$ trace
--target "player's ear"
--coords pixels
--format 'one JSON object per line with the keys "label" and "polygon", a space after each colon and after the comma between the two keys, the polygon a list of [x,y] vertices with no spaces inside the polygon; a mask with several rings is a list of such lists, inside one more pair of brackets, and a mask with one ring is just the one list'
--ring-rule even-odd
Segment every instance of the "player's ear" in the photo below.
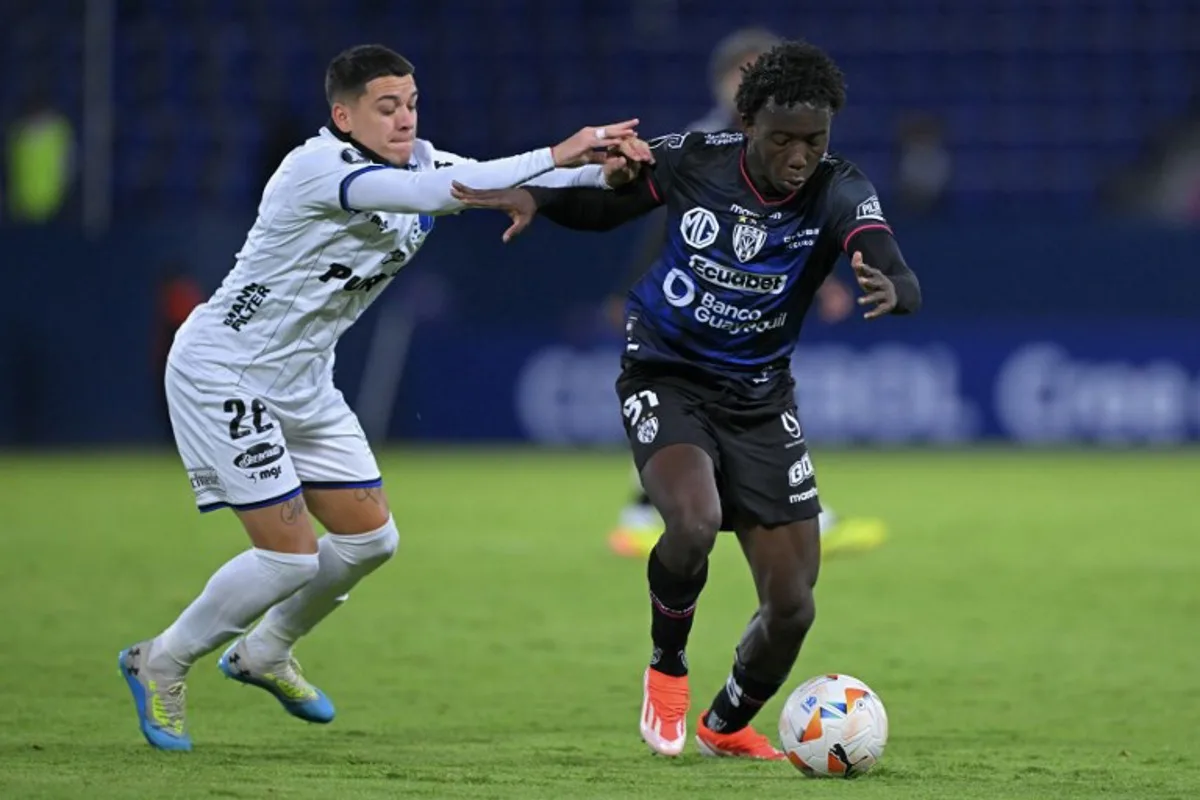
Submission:
{"label": "player's ear", "polygon": [[337,127],[344,133],[350,133],[350,115],[348,107],[344,104],[340,102],[335,102],[331,108],[331,118]]}

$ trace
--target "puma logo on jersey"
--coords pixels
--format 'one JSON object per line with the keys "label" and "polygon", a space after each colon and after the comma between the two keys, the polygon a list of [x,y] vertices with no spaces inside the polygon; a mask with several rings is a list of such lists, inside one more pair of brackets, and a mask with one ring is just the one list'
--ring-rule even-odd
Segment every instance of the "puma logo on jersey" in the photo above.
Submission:
{"label": "puma logo on jersey", "polygon": [[382,282],[396,276],[397,272],[387,273],[383,272],[364,278],[354,275],[352,270],[345,265],[338,263],[332,263],[325,273],[318,278],[319,282],[326,283],[332,280],[342,280],[346,282],[341,288],[346,291],[354,291],[369,292]]}

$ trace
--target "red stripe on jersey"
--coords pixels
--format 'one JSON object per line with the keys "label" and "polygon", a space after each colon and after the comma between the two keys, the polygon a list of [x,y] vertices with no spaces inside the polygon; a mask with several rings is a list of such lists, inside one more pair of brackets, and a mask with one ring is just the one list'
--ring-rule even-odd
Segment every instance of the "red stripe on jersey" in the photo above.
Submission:
{"label": "red stripe on jersey", "polygon": [[852,238],[859,233],[867,230],[876,229],[886,230],[890,234],[894,235],[892,230],[887,224],[879,223],[871,223],[862,225],[852,230],[845,239],[843,245],[843,251],[849,252],[849,243]]}
{"label": "red stripe on jersey", "polygon": [[661,205],[663,201],[654,181],[652,176],[648,175],[646,177],[651,193],[656,201]]}
{"label": "red stripe on jersey", "polygon": [[793,199],[796,195],[797,191],[792,192],[780,200],[770,201],[765,200],[760,193],[751,180],[746,169],[745,160],[745,150],[743,149],[740,154],[739,159],[739,168],[744,181],[754,194],[760,204],[767,206],[776,206],[787,202]]}

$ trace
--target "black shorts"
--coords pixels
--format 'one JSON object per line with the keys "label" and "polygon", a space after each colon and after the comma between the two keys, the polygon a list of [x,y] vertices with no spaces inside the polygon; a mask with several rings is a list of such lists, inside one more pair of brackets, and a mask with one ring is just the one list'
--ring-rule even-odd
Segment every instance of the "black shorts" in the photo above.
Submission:
{"label": "black shorts", "polygon": [[626,430],[639,474],[655,453],[672,444],[692,444],[707,452],[714,462],[723,514],[722,530],[745,530],[759,525],[771,527],[816,517],[821,511],[815,475],[795,403],[794,383],[786,367],[761,384],[721,377],[689,367],[626,361],[616,384]]}

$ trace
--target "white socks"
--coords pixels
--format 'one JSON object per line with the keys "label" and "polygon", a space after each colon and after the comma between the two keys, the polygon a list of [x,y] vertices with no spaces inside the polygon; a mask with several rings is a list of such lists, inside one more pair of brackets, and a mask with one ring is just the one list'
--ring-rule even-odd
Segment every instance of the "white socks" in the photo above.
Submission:
{"label": "white socks", "polygon": [[269,609],[261,622],[245,639],[249,654],[255,662],[271,664],[286,660],[290,655],[292,645],[345,601],[348,592],[364,577],[391,558],[398,546],[399,535],[393,520],[391,516],[384,526],[372,532],[354,535],[326,534],[319,539],[319,570],[314,578],[291,596]]}
{"label": "white socks", "polygon": [[291,554],[255,549],[242,552],[222,566],[210,579],[202,592],[155,641],[150,653],[148,666],[182,675],[195,661],[236,636],[272,605],[294,593],[319,574],[319,554]]}

